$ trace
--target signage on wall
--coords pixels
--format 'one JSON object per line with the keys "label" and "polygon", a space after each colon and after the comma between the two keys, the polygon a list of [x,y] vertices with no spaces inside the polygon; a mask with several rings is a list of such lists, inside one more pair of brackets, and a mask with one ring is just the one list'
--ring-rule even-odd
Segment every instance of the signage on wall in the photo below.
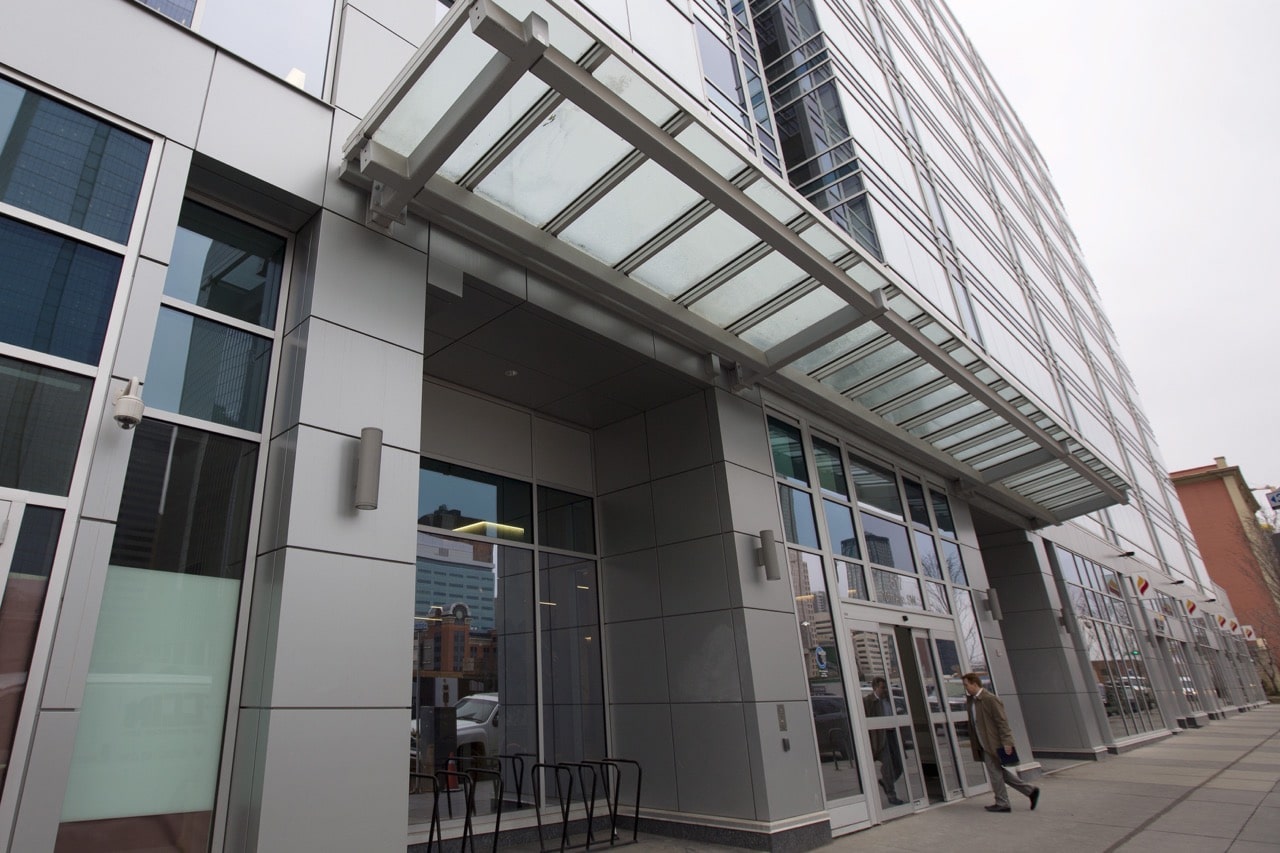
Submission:
{"label": "signage on wall", "polygon": [[1221,629],[1226,628],[1227,624],[1227,620],[1225,616],[1217,615],[1216,620],[1219,628]]}
{"label": "signage on wall", "polygon": [[1252,626],[1248,625],[1242,626],[1242,631],[1244,636],[1247,640],[1251,640],[1255,639],[1255,632]]}
{"label": "signage on wall", "polygon": [[1194,615],[1197,609],[1197,605],[1194,601],[1190,599],[1186,599],[1184,603],[1185,608],[1187,615]]}
{"label": "signage on wall", "polygon": [[1135,586],[1139,595],[1145,597],[1151,587],[1150,583],[1144,576],[1138,575],[1134,577]]}
{"label": "signage on wall", "polygon": [[1280,511],[1280,489],[1269,492],[1266,496],[1269,504],[1272,510]]}

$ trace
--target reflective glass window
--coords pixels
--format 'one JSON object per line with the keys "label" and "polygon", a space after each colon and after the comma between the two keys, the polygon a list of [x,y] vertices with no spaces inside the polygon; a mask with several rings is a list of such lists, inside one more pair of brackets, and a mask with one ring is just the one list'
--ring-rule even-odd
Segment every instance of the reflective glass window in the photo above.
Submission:
{"label": "reflective glass window", "polygon": [[[735,116],[745,109],[739,69],[733,52],[724,41],[699,21],[696,26],[698,47],[707,86],[707,95],[719,105],[728,107]],[[728,104],[720,103],[727,98]]]}
{"label": "reflective glass window", "polygon": [[903,509],[897,486],[897,480],[892,472],[850,454],[849,461],[856,497],[860,505],[872,507],[900,518],[903,518]]}
{"label": "reflective glass window", "polygon": [[271,357],[272,344],[270,339],[163,306],[159,312],[143,396],[148,406],[255,432],[261,429]]}
{"label": "reflective glass window", "polygon": [[842,556],[856,558],[860,557],[860,552],[853,520],[853,514],[850,507],[828,500],[824,500],[823,505],[833,551]]}
{"label": "reflective glass window", "polygon": [[73,108],[0,78],[0,200],[25,210],[120,243],[127,243],[151,145],[145,140]]}
{"label": "reflective glass window", "polygon": [[812,440],[815,462],[819,477],[819,483],[822,489],[847,499],[849,495],[840,453],[837,447],[816,438]]}
{"label": "reflective glass window", "polygon": [[943,577],[942,571],[934,538],[931,534],[918,530],[913,531],[917,549],[919,554],[921,571],[927,576],[938,579]]}
{"label": "reflective glass window", "polygon": [[983,676],[984,683],[990,684],[988,662],[971,593],[966,590],[956,589],[954,598],[961,639],[965,649],[971,671]]}
{"label": "reflective glass window", "polygon": [[914,573],[915,568],[910,549],[907,531],[904,525],[898,524],[865,512],[860,514],[866,543],[867,559],[878,564]]}
{"label": "reflective glass window", "polygon": [[872,568],[871,573],[876,600],[884,604],[919,609],[923,608],[919,583],[915,578],[904,575]]}
{"label": "reflective glass window", "polygon": [[957,534],[948,499],[945,495],[930,489],[929,493],[938,529],[943,533],[954,538]]}
{"label": "reflective glass window", "polygon": [[180,849],[206,849],[211,828],[241,584],[247,551],[250,510],[258,453],[257,444],[148,419],[138,426],[133,441],[92,649],[57,841],[58,849],[130,849],[138,837],[165,837]]}
{"label": "reflective glass window", "polygon": [[812,498],[808,493],[780,484],[779,490],[785,538],[788,542],[818,549],[819,545]]}
{"label": "reflective glass window", "polygon": [[185,26],[191,26],[193,19],[197,0],[138,0],[144,5],[156,10],[175,21]]}
{"label": "reflective glass window", "polygon": [[788,479],[806,486],[809,482],[800,432],[797,428],[770,418],[769,423],[770,442],[776,475],[781,478]]}
{"label": "reflective glass window", "polygon": [[5,769],[10,765],[12,748],[43,608],[63,514],[63,510],[29,505],[24,511],[0,604],[0,680],[4,687],[0,692],[0,792],[3,792],[6,776]]}
{"label": "reflective glass window", "polygon": [[548,763],[579,762],[606,754],[599,611],[595,561],[543,552],[540,558],[541,582],[539,608],[542,619],[541,671],[543,698],[543,729]]}
{"label": "reflective glass window", "polygon": [[836,642],[834,624],[822,557],[789,549],[788,558],[807,681],[809,685],[813,717],[827,800],[862,794],[855,753],[854,736],[842,674],[841,658]]}
{"label": "reflective glass window", "polygon": [[946,587],[941,584],[924,582],[925,598],[925,609],[933,612],[946,614],[951,611],[948,603]]}
{"label": "reflective glass window", "polygon": [[861,565],[837,559],[836,563],[838,583],[842,597],[864,600],[869,599],[864,571]]}
{"label": "reflective glass window", "polygon": [[910,515],[912,521],[926,527],[931,526],[923,488],[920,484],[904,478],[903,483]]}
{"label": "reflective glass window", "polygon": [[942,538],[939,542],[941,547],[942,557],[946,567],[947,575],[951,580],[953,584],[964,585],[968,584],[967,574],[964,566],[960,547],[955,543]]}
{"label": "reflective glass window", "polygon": [[595,550],[593,504],[591,498],[551,488],[539,486],[538,493],[539,544],[550,547],[592,554]]}
{"label": "reflective glass window", "polygon": [[122,263],[119,256],[10,219],[0,216],[0,302],[5,308],[0,314],[0,341],[48,354],[90,364],[98,363]]}
{"label": "reflective glass window", "polygon": [[419,477],[419,524],[459,532],[523,542],[532,542],[532,491],[528,483],[440,461],[422,459]]}
{"label": "reflective glass window", "polygon": [[274,328],[286,242],[283,238],[188,200],[183,205],[164,288],[166,294],[227,316],[266,328]]}
{"label": "reflective glass window", "polygon": [[89,378],[0,356],[0,486],[58,495],[67,495],[87,412],[92,382]]}

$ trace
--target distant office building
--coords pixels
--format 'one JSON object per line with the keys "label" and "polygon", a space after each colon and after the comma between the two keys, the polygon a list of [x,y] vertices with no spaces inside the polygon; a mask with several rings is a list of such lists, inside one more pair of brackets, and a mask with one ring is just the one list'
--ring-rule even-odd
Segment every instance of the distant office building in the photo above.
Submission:
{"label": "distant office building", "polygon": [[[641,762],[644,829],[758,848],[799,849],[989,787],[973,757],[957,675],[977,671],[1003,696],[1028,775],[1043,755],[1088,757],[1128,748],[1261,702],[1239,643],[1208,615],[1237,617],[1216,597],[1044,161],[949,11],[934,0],[480,0],[452,5],[418,0],[48,0],[10,5],[0,32],[0,740],[0,836],[9,850],[422,850],[434,802],[421,781],[447,753],[419,742],[421,719],[446,720],[459,695],[497,693],[497,713],[463,734],[525,792],[502,819],[503,832],[530,832],[531,768],[617,756]],[[445,836],[460,837],[465,820],[444,815]]]}

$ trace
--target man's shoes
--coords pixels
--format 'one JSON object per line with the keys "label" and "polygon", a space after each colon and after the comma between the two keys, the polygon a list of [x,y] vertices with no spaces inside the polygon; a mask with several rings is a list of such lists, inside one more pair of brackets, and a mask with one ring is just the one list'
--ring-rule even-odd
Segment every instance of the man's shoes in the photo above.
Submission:
{"label": "man's shoes", "polygon": [[1000,813],[1008,813],[1012,811],[1011,806],[1002,806],[993,804],[985,807],[985,810],[989,812]]}
{"label": "man's shoes", "polygon": [[906,801],[901,800],[895,796],[889,796],[888,800],[889,804],[894,806],[901,805],[905,804]]}
{"label": "man's shoes", "polygon": [[1040,787],[1035,787],[1029,796],[1030,800],[1030,809],[1035,810],[1038,804],[1041,792]]}

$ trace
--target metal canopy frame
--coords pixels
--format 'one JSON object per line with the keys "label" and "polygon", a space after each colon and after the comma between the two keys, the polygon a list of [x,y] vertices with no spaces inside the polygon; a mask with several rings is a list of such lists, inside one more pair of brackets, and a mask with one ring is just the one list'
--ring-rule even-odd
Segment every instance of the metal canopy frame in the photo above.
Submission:
{"label": "metal canopy frame", "polygon": [[[388,231],[410,211],[447,224],[594,301],[645,321],[667,336],[708,353],[729,367],[734,389],[757,385],[805,403],[902,454],[948,473],[963,491],[981,496],[1036,527],[1126,501],[1127,483],[1083,440],[984,356],[948,321],[932,312],[893,271],[866,254],[805,201],[699,120],[697,106],[643,75],[610,38],[567,16],[550,0],[501,0],[535,10],[519,20],[494,0],[477,0],[450,13],[349,137],[344,148],[344,179],[370,187],[368,225]],[[517,177],[549,164],[518,162],[522,146],[531,145],[567,109],[568,116],[617,149],[616,159],[584,187],[555,203],[555,214],[532,219],[517,198],[485,186],[506,163]],[[624,198],[645,171],[691,189],[693,201],[663,209],[655,232],[638,235],[621,230],[596,243],[627,248],[617,258],[570,233],[615,193]],[[684,252],[711,271],[674,282],[644,275],[646,266]],[[723,243],[694,240],[697,228],[728,236]],[[577,164],[570,162],[552,177],[575,177]],[[557,45],[558,35],[571,45],[576,61]],[[460,55],[467,69],[452,74]]]}

